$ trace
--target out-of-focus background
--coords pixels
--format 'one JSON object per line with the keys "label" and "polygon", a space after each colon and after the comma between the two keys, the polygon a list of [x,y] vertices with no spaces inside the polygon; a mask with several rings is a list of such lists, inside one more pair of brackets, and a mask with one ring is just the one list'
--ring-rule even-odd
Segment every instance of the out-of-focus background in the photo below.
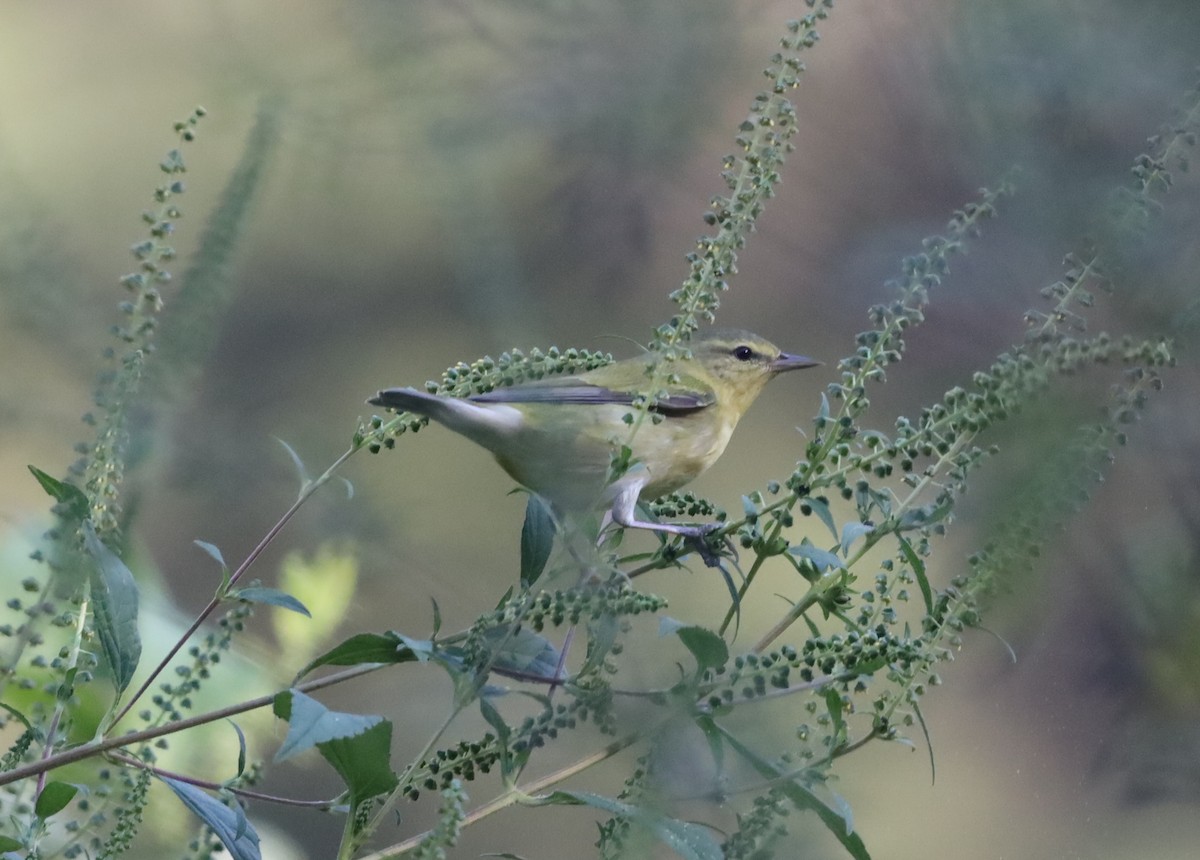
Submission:
{"label": "out-of-focus background", "polygon": [[[59,475],[71,461],[120,290],[173,122],[201,103],[210,111],[185,155],[189,166],[175,273],[182,280],[207,218],[218,204],[247,206],[237,235],[215,239],[228,256],[210,300],[177,323],[168,292],[160,374],[139,420],[130,500],[139,571],[165,608],[142,623],[167,627],[195,613],[216,585],[217,572],[191,541],[204,538],[239,560],[291,502],[297,481],[281,437],[316,471],[344,450],[368,395],[382,385],[419,384],[454,362],[516,346],[589,346],[627,356],[666,316],[719,171],[786,20],[808,11],[802,2],[551,0],[238,4],[125,2],[4,4],[0,16],[0,549],[14,571],[45,522],[46,498],[25,471],[27,462]],[[820,394],[901,260],[974,194],[1020,165],[1019,191],[934,296],[927,324],[908,338],[909,356],[872,397],[877,428],[917,411],[1021,337],[1021,315],[1060,266],[1195,76],[1200,9],[1192,0],[907,0],[885,4],[842,1],[825,27],[795,100],[801,127],[781,188],[745,252],[718,321],[755,330],[828,364],[777,382],[741,426],[727,455],[694,488],[736,511],[740,493],[790,471]],[[1092,325],[1177,336],[1184,358],[1085,514],[1052,541],[1039,574],[1021,580],[988,621],[1020,656],[1014,666],[998,642],[977,632],[924,707],[939,765],[933,786],[925,753],[881,745],[850,758],[838,786],[875,857],[1192,857],[1200,840],[1200,473],[1200,416],[1191,357],[1199,267],[1197,182],[1182,174],[1133,285],[1100,301]],[[309,598],[324,625],[427,635],[433,598],[452,629],[492,606],[515,576],[522,502],[488,456],[448,433],[431,429],[376,457],[357,455],[343,473],[357,488],[352,500],[326,490],[263,559],[263,578],[287,564],[357,569],[358,589],[347,608]],[[1033,430],[1075,410],[1069,393],[1104,389],[1101,377],[1062,388],[1039,415],[1000,437],[1016,456],[974,495],[936,561],[943,581],[982,538],[1007,474],[1039,457]],[[543,810],[503,815],[466,837],[459,856],[509,849],[530,857],[590,857],[587,813]],[[336,697],[338,708],[403,716],[396,758],[413,753],[427,729],[412,714],[442,714],[450,698],[443,679],[413,669],[402,681],[364,681]],[[274,856],[326,856],[337,825],[318,816],[255,806]],[[671,597],[674,616],[714,625],[726,604],[724,585],[699,572],[659,575],[645,586]],[[272,689],[301,663],[279,655],[280,634],[261,621],[259,661],[245,667],[246,695]],[[270,785],[321,797],[336,789],[317,763]],[[793,857],[839,857],[828,837],[799,825]]]}

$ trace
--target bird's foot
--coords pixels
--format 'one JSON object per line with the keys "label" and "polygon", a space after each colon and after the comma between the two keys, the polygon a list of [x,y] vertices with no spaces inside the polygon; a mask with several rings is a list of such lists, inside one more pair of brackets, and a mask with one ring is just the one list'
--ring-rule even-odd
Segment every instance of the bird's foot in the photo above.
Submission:
{"label": "bird's foot", "polygon": [[715,535],[723,526],[718,523],[710,523],[703,525],[687,527],[687,531],[682,532],[684,547],[697,553],[708,567],[720,567],[722,558],[731,558],[736,562],[736,549],[731,539],[726,535]]}

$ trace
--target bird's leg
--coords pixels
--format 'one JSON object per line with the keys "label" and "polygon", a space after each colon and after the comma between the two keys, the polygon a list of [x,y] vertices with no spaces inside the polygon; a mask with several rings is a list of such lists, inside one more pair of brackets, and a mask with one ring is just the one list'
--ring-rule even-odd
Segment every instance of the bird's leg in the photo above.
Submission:
{"label": "bird's leg", "polygon": [[649,480],[644,474],[618,482],[619,489],[611,507],[612,520],[619,525],[630,528],[638,528],[683,536],[686,545],[694,549],[709,567],[719,566],[720,557],[707,542],[706,538],[708,534],[720,528],[720,524],[712,523],[693,525],[662,523],[653,523],[637,519],[636,506],[641,491]]}

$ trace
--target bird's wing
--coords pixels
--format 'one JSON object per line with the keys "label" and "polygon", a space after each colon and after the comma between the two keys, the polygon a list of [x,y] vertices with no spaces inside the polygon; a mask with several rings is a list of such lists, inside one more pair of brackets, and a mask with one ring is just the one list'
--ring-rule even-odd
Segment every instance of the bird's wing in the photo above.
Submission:
{"label": "bird's wing", "polygon": [[[590,383],[578,377],[563,377],[496,389],[488,393],[470,396],[471,401],[485,403],[550,403],[599,405],[604,404],[632,405],[638,395],[636,391],[619,390]],[[698,384],[674,386],[668,389],[666,395],[655,402],[654,411],[669,415],[682,415],[703,409],[715,403],[715,394],[709,387]]]}

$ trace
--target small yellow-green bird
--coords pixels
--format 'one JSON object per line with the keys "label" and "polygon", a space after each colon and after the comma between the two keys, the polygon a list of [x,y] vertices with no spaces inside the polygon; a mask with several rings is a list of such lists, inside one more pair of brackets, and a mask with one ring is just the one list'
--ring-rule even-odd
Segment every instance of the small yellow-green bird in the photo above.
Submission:
{"label": "small yellow-green bird", "polygon": [[[737,423],[770,379],[786,371],[815,366],[821,362],[784,352],[762,337],[740,330],[714,330],[694,338],[689,345],[692,357],[667,362],[654,352],[572,376],[554,377],[463,398],[440,396],[408,388],[381,389],[368,403],[426,416],[492,452],[501,467],[521,485],[545,498],[560,512],[585,512],[610,508],[612,520],[623,526],[697,537],[709,530],[705,527],[644,522],[635,518],[638,498],[653,499],[680,488],[709,468],[722,454]],[[662,420],[628,424],[635,400],[651,386],[655,361],[663,361],[656,378],[661,393],[651,408]],[[633,467],[608,485],[613,454],[626,444],[631,448]]]}

